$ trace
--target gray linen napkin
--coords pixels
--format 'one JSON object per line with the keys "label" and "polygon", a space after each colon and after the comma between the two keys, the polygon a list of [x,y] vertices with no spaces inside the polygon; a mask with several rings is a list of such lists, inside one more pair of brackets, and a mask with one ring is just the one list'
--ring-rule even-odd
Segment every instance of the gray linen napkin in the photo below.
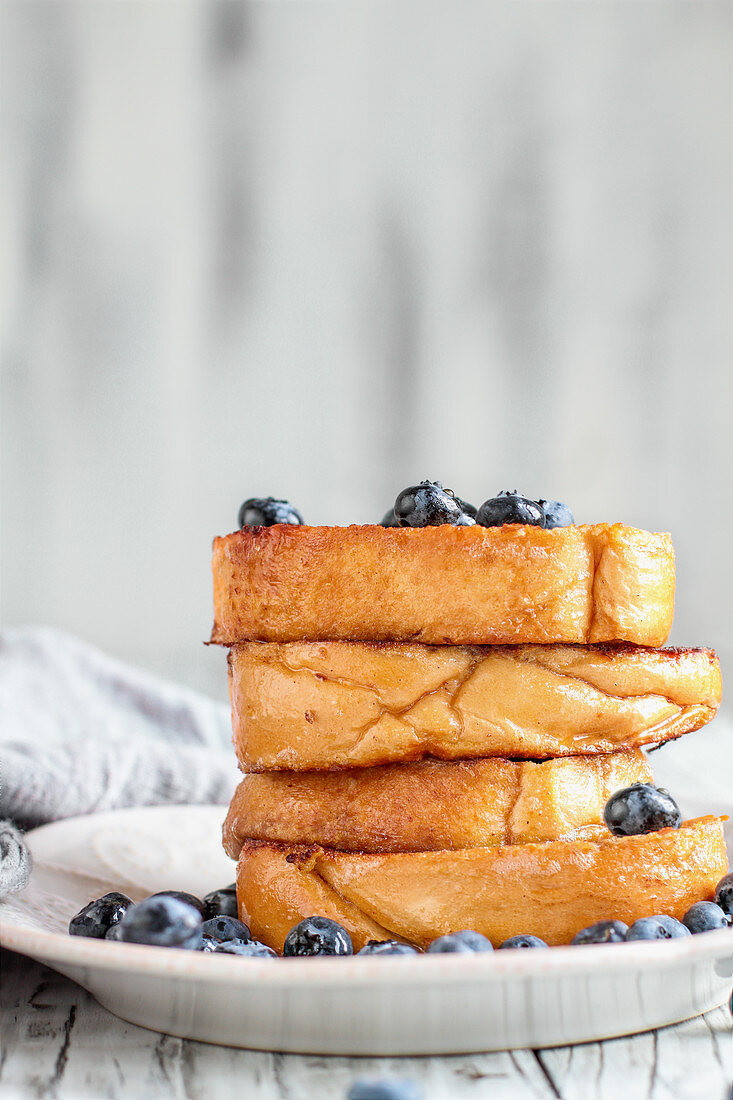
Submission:
{"label": "gray linen napkin", "polygon": [[192,691],[165,682],[127,666],[63,632],[48,628],[21,628],[0,632],[0,896],[24,887],[32,867],[21,830],[69,816],[136,805],[172,803],[227,803],[237,782],[228,708]]}

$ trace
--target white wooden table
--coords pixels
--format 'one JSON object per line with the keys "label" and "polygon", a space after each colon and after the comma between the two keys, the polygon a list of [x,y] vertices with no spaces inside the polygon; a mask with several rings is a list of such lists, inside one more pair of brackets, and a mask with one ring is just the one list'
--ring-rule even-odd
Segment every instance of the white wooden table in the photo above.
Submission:
{"label": "white wooden table", "polygon": [[676,1026],[624,1039],[542,1051],[523,1051],[452,1057],[356,1059],[249,1052],[193,1042],[159,1034],[124,1023],[104,1010],[80,987],[46,967],[4,950],[0,955],[0,1097],[4,1100],[118,1100],[173,1098],[177,1100],[213,1100],[233,1096],[249,1100],[344,1100],[350,1082],[362,1075],[404,1075],[421,1081],[426,1100],[514,1100],[561,1097],[565,1100],[729,1100],[733,1078],[733,1044],[730,1012],[723,1008]]}

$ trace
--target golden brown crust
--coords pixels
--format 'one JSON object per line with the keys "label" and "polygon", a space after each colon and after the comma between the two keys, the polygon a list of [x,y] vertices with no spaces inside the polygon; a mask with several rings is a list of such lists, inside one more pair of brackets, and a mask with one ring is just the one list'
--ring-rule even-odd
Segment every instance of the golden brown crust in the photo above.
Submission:
{"label": "golden brown crust", "polygon": [[243,847],[238,866],[237,884],[240,915],[250,926],[253,936],[281,952],[288,929],[309,915],[332,917],[348,929],[357,950],[369,939],[401,938],[424,948],[439,935],[466,928],[484,933],[497,945],[510,936],[523,933],[536,934],[552,945],[569,943],[576,932],[597,920],[613,918],[630,923],[641,916],[664,913],[680,918],[693,902],[710,898],[728,867],[721,819],[705,816],[672,829],[635,837],[614,837],[599,827],[595,839],[511,845],[495,849],[386,854],[352,854],[315,847],[310,849],[251,843]]}
{"label": "golden brown crust", "polygon": [[285,641],[330,639],[416,641],[437,644],[587,643],[624,640],[651,646],[663,645],[672,624],[674,593],[674,557],[670,535],[649,533],[617,523],[548,529],[527,526],[395,528],[368,525],[343,528],[278,525],[267,528],[247,528],[214,540],[213,563],[215,620],[211,641],[229,645],[248,640]]}
{"label": "golden brown crust", "polygon": [[290,844],[312,844],[349,851],[382,852],[457,849],[572,838],[584,827],[602,824],[604,805],[613,792],[636,782],[652,782],[652,772],[642,751],[593,757],[573,757],[536,763],[498,759],[452,762],[427,761],[329,773],[321,772],[283,772],[247,775],[234,795],[224,827],[224,847],[235,860],[247,839]]}
{"label": "golden brown crust", "polygon": [[302,770],[365,766],[433,757],[447,759],[499,756],[531,758],[605,753],[661,743],[707,724],[715,715],[722,695],[718,657],[711,650],[655,650],[631,645],[479,647],[429,646],[418,643],[355,643],[341,642],[243,643],[230,652],[230,686],[235,747],[245,770]]}

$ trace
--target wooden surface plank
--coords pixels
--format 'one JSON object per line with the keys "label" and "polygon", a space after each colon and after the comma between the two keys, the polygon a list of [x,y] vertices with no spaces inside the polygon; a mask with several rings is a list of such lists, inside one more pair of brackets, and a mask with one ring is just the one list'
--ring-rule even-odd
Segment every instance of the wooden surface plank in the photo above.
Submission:
{"label": "wooden surface plank", "polygon": [[8,952],[2,952],[2,1027],[5,1058],[0,1070],[0,1092],[5,1100],[52,1097],[56,1100],[90,1100],[95,1097],[197,1100],[228,1096],[235,1081],[238,1093],[252,1100],[307,1100],[312,1097],[342,1100],[351,1082],[359,1076],[405,1076],[421,1080],[427,1100],[493,1097],[499,1100],[539,1100],[556,1095],[531,1051],[442,1058],[350,1059],[244,1051],[163,1036],[121,1021],[106,1012],[79,986],[45,967]]}
{"label": "wooden surface plank", "polygon": [[733,1079],[733,1045],[731,1041],[731,1016],[725,1007],[669,1028],[636,1036],[539,1052],[538,1056],[559,1094],[566,1100],[587,1100],[590,1094],[594,1100],[618,1100],[622,1081],[624,1100],[676,1100],[701,1096],[726,1098]]}
{"label": "wooden surface plank", "polygon": [[405,1076],[421,1081],[426,1100],[543,1100],[547,1098],[608,1100],[691,1100],[703,1096],[723,1100],[733,1079],[733,1050],[730,1014],[723,1008],[677,1026],[641,1036],[539,1052],[525,1051],[436,1058],[333,1058],[245,1051],[176,1039],[127,1024],[103,1010],[83,988],[43,966],[7,951],[0,953],[1,998],[0,1003],[0,1093],[4,1100],[96,1100],[103,1097],[118,1100],[170,1098],[174,1100],[215,1100],[229,1096],[235,1083],[238,1094],[252,1100],[343,1100],[352,1081],[361,1076]]}

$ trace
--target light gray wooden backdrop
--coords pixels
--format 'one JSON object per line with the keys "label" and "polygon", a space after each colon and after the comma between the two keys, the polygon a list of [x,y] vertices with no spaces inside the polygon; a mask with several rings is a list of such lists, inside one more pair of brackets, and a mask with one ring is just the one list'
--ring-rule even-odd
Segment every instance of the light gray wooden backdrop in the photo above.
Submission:
{"label": "light gray wooden backdrop", "polygon": [[209,543],[212,535],[233,529],[240,500],[251,494],[287,495],[316,523],[379,518],[399,488],[423,477],[440,478],[477,503],[504,486],[570,501],[580,520],[618,520],[673,532],[678,552],[677,642],[714,645],[733,659],[731,471],[732,110],[731,3],[503,3],[423,0],[361,3],[9,2],[2,4],[4,228],[3,621],[56,623],[139,664],[224,694],[224,656],[199,646],[210,625]]}

